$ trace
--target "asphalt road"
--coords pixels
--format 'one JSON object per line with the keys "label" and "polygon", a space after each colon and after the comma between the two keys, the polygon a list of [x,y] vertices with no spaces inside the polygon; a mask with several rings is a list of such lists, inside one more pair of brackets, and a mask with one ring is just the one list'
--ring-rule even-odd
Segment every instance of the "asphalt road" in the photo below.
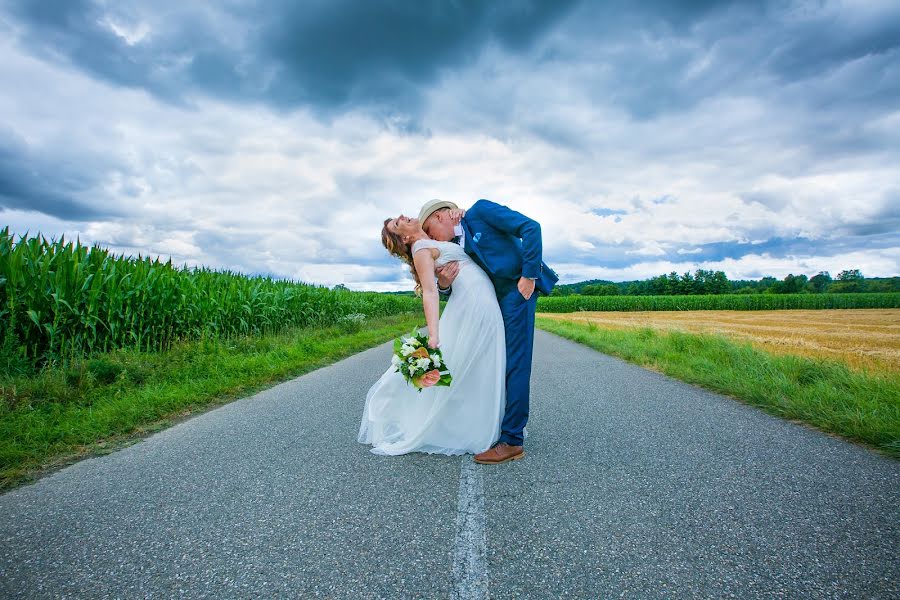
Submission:
{"label": "asphalt road", "polygon": [[83,461],[0,497],[0,598],[459,598],[488,596],[495,598],[899,598],[900,589],[900,462],[544,333],[537,332],[527,458],[510,464],[472,468],[471,458],[417,454],[380,458],[355,441],[366,390],[388,366],[388,344],[196,417],[110,455]]}

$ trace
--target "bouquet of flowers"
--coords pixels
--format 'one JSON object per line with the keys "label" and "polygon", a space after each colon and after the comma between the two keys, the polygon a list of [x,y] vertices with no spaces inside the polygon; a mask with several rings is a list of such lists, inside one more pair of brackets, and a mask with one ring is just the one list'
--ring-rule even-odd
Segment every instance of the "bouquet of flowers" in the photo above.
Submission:
{"label": "bouquet of flowers", "polygon": [[443,360],[441,349],[428,347],[427,337],[418,332],[415,328],[409,336],[395,339],[393,348],[394,352],[391,361],[397,372],[401,372],[407,382],[413,384],[420,393],[424,387],[439,386],[450,386],[452,377]]}

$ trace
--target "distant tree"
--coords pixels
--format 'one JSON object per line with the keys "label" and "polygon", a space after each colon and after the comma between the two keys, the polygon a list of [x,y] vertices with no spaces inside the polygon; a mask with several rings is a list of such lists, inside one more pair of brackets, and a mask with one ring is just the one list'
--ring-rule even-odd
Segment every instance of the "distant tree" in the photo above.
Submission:
{"label": "distant tree", "polygon": [[661,275],[642,281],[619,283],[619,293],[631,295],[678,295],[701,294],[719,294],[732,292],[732,283],[728,279],[724,272],[699,269],[693,273],[685,272],[682,276],[673,271],[666,275]]}
{"label": "distant tree", "polygon": [[858,269],[841,271],[837,279],[832,279],[829,272],[823,271],[810,278],[803,275],[789,275],[780,281],[770,275],[757,280],[746,280],[730,281],[723,271],[697,269],[693,274],[688,272],[683,275],[673,272],[637,281],[615,282],[597,279],[555,286],[552,296],[566,296],[572,294],[600,295],[625,294],[632,296],[643,295],[716,294],[730,293],[743,294],[766,293],[900,292],[900,277],[865,279]]}
{"label": "distant tree", "polygon": [[729,289],[727,293],[758,293],[759,282],[751,280],[740,280],[738,281],[733,281],[729,282]]}
{"label": "distant tree", "polygon": [[864,291],[869,292],[884,293],[900,291],[900,277],[893,277],[891,278],[876,278],[866,279],[864,282]]}
{"label": "distant tree", "polygon": [[775,282],[770,289],[771,289],[773,294],[799,294],[807,291],[806,287],[809,282],[805,275],[798,275],[790,274],[781,281]]}
{"label": "distant tree", "polygon": [[771,289],[773,293],[786,294],[793,294],[805,292],[808,283],[808,279],[806,275],[796,275],[790,274],[783,279],[783,281],[774,283]]}
{"label": "distant tree", "polygon": [[583,295],[596,296],[600,296],[619,295],[619,288],[613,284],[596,284],[594,285],[588,285],[583,287],[581,292]]}
{"label": "distant tree", "polygon": [[707,289],[706,293],[713,294],[724,294],[729,292],[731,288],[730,283],[726,275],[723,271],[715,271],[707,281]]}
{"label": "distant tree", "polygon": [[856,269],[840,271],[836,279],[829,287],[829,292],[836,293],[857,293],[865,291],[865,282],[860,270]]}
{"label": "distant tree", "polygon": [[337,291],[345,291],[349,289],[343,284],[336,284],[332,289],[332,290]]}
{"label": "distant tree", "polygon": [[767,276],[762,278],[761,278],[758,285],[758,289],[764,293],[771,293],[774,285],[778,283],[778,281],[775,277]]}
{"label": "distant tree", "polygon": [[681,293],[681,288],[679,275],[674,271],[673,271],[668,274],[666,284],[666,288],[664,293],[667,295],[677,295]]}
{"label": "distant tree", "polygon": [[825,270],[810,278],[808,286],[811,291],[818,293],[824,293],[828,288],[832,281],[830,274]]}
{"label": "distant tree", "polygon": [[806,292],[808,282],[808,278],[804,273],[799,275],[789,275],[784,279],[785,288],[790,291],[786,293],[802,293]]}
{"label": "distant tree", "polygon": [[713,272],[709,270],[697,269],[694,273],[694,291],[698,294],[705,294],[709,293],[709,281],[712,276]]}
{"label": "distant tree", "polygon": [[850,270],[846,270],[839,272],[838,277],[837,277],[839,281],[862,281],[864,278],[859,269],[852,269]]}
{"label": "distant tree", "polygon": [[626,289],[626,295],[633,296],[644,295],[644,292],[642,284],[644,282],[631,282]]}
{"label": "distant tree", "polygon": [[889,282],[884,280],[863,280],[863,291],[871,293],[884,293],[893,291]]}
{"label": "distant tree", "polygon": [[600,286],[601,290],[601,295],[620,295],[621,291],[619,286],[613,284],[604,285]]}
{"label": "distant tree", "polygon": [[559,297],[568,296],[572,294],[572,290],[570,287],[563,285],[558,285],[553,288],[550,295],[555,297]]}
{"label": "distant tree", "polygon": [[648,284],[650,295],[666,295],[669,290],[669,278],[665,275],[660,275],[649,280]]}
{"label": "distant tree", "polygon": [[683,295],[697,294],[694,278],[690,272],[685,272],[681,278],[679,282],[678,288],[678,292]]}
{"label": "distant tree", "polygon": [[720,294],[730,292],[731,286],[724,272],[698,269],[694,275],[694,285],[695,293],[700,294]]}

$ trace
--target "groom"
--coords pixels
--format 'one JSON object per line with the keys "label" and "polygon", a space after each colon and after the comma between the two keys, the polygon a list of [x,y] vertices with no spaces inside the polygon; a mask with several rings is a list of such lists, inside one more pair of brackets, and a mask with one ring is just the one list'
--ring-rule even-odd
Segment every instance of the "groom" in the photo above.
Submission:
{"label": "groom", "polygon": [[[463,246],[465,251],[489,276],[494,285],[505,326],[507,360],[506,387],[506,408],[498,444],[474,457],[476,463],[495,464],[524,458],[523,433],[529,415],[529,392],[533,345],[536,299],[535,289],[548,295],[559,278],[541,259],[542,246],[540,225],[536,221],[497,203],[481,198],[456,222],[460,211],[455,203],[432,199],[421,208],[418,222],[431,238],[441,241],[453,241]],[[451,263],[438,276],[439,292],[450,295],[452,282],[458,271],[458,265]]]}

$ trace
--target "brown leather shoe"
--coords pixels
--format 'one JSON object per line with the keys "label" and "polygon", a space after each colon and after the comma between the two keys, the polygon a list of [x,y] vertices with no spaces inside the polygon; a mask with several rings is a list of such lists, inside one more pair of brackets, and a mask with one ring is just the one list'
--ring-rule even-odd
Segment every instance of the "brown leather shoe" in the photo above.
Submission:
{"label": "brown leather shoe", "polygon": [[504,442],[500,442],[487,451],[474,455],[474,462],[482,464],[499,464],[514,460],[518,460],[524,458],[525,454],[523,446],[516,446],[510,445]]}

